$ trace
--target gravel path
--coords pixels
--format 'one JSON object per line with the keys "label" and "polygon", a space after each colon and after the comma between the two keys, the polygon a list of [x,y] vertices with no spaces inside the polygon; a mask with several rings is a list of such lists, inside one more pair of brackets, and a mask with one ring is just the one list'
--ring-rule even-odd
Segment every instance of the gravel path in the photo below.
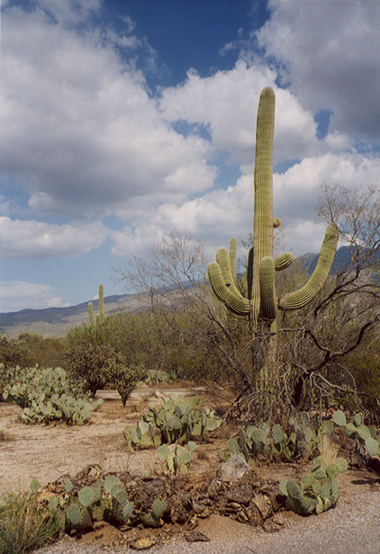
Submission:
{"label": "gravel path", "polygon": [[[380,491],[356,492],[355,497],[340,499],[336,508],[320,515],[306,518],[290,515],[285,528],[279,532],[272,534],[256,531],[252,528],[218,516],[214,516],[201,522],[198,529],[208,536],[211,541],[190,543],[183,539],[177,540],[163,546],[156,546],[145,551],[151,554],[347,554],[378,554],[380,550]],[[119,554],[133,550],[105,545],[82,545],[74,539],[66,539],[55,545],[39,550],[39,554],[101,554],[105,552]]]}

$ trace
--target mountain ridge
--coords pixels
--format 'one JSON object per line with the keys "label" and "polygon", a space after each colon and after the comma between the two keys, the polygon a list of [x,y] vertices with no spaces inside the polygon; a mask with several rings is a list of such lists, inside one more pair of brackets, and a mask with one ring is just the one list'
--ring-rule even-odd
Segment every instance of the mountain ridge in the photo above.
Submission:
{"label": "mountain ridge", "polygon": [[[89,322],[88,313],[88,302],[84,302],[74,306],[56,308],[26,309],[15,312],[0,313],[0,332],[11,337],[17,337],[19,333],[36,333],[51,337],[62,337],[74,326]],[[138,299],[139,295],[135,294],[126,294],[122,295],[113,295],[104,298],[105,314],[110,314],[122,309],[131,312],[141,309],[141,305]],[[342,246],[336,251],[332,273],[336,272],[349,267],[351,259],[351,250],[349,246]],[[296,258],[302,262],[308,274],[313,272],[318,262],[319,254],[308,253]],[[92,300],[94,312],[98,312],[98,300]],[[376,252],[375,258],[380,260],[380,254]]]}
{"label": "mountain ridge", "polygon": [[[88,309],[88,302],[84,302],[77,305],[65,307],[34,309],[25,309],[15,312],[0,313],[0,332],[7,335],[12,338],[16,337],[21,333],[36,333],[51,337],[62,337],[74,326],[89,322]],[[120,309],[125,309],[131,312],[138,310],[140,306],[138,299],[138,295],[113,295],[104,298],[104,308],[105,314],[115,313]],[[94,308],[94,312],[97,313],[99,306],[98,300],[91,300]]]}

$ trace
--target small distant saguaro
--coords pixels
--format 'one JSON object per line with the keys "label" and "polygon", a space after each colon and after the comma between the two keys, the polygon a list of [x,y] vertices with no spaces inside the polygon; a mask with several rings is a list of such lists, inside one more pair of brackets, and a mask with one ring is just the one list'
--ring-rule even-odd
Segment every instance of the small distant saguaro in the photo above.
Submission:
{"label": "small distant saguaro", "polygon": [[96,324],[101,323],[104,321],[104,289],[103,284],[99,284],[99,312],[96,316],[96,320],[94,314],[93,303],[91,302],[88,303],[88,309],[90,325],[95,327]]}

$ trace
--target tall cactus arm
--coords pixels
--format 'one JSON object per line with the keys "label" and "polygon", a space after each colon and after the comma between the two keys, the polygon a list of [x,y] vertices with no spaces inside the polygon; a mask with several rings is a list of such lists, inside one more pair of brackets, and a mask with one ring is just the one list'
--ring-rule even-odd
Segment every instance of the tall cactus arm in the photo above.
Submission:
{"label": "tall cactus arm", "polygon": [[242,298],[242,294],[236,286],[235,284],[236,278],[236,264],[235,267],[235,275],[233,272],[231,265],[230,259],[230,255],[228,251],[225,247],[220,247],[216,254],[216,262],[220,267],[225,285],[229,288],[230,291],[234,293],[237,297]]}
{"label": "tall cactus arm", "polygon": [[257,320],[260,301],[260,264],[263,257],[273,257],[273,228],[281,221],[273,218],[273,184],[272,171],[275,100],[274,90],[266,86],[261,93],[259,102],[257,118],[254,176],[254,213],[253,246],[254,250],[253,263],[252,298],[253,298],[252,315],[253,321]]}
{"label": "tall cactus arm", "polygon": [[99,287],[99,317],[101,322],[105,321],[104,320],[104,289],[103,284],[100,284]]}
{"label": "tall cactus arm", "polygon": [[308,304],[316,295],[321,289],[329,274],[333,261],[339,237],[339,230],[336,225],[330,224],[327,228],[321,249],[317,265],[314,271],[306,285],[297,291],[290,293],[279,299],[278,306],[281,310],[289,311],[301,308]]}
{"label": "tall cactus arm", "polygon": [[91,302],[89,302],[88,305],[89,321],[91,326],[94,327],[95,325],[95,318],[94,314],[93,303]]}
{"label": "tall cactus arm", "polygon": [[251,310],[251,305],[249,300],[237,295],[233,292],[234,288],[237,290],[235,286],[231,287],[227,286],[224,279],[220,265],[215,262],[211,262],[208,266],[207,270],[210,283],[213,290],[218,299],[225,304],[228,309],[237,315],[245,316],[250,314]]}
{"label": "tall cactus arm", "polygon": [[236,286],[238,285],[237,278],[237,239],[236,237],[232,237],[230,241],[230,255],[229,253],[230,258],[231,272],[234,282]]}
{"label": "tall cactus arm", "polygon": [[276,306],[275,283],[275,260],[271,257],[264,257],[260,262],[260,303],[259,318],[260,320],[273,321],[276,319]]}

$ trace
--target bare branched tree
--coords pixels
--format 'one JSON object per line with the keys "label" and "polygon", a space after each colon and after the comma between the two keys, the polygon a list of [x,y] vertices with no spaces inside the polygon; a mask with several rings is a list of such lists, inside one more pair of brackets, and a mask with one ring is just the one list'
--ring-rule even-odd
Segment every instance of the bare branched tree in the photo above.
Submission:
{"label": "bare branched tree", "polygon": [[253,379],[250,369],[250,351],[249,336],[244,333],[245,323],[235,316],[228,313],[224,306],[216,300],[207,281],[206,270],[209,260],[202,241],[193,241],[190,235],[178,234],[170,234],[151,246],[146,257],[134,257],[128,269],[117,269],[118,280],[124,282],[126,290],[140,294],[142,306],[161,316],[171,329],[176,329],[180,338],[181,347],[185,350],[198,366],[193,373],[203,383],[231,384],[240,390],[252,387]]}
{"label": "bare branched tree", "polygon": [[328,402],[350,398],[356,409],[363,409],[360,385],[355,378],[348,362],[350,353],[361,347],[366,338],[379,328],[380,318],[380,282],[379,278],[380,244],[380,192],[373,187],[351,190],[339,185],[327,186],[325,183],[317,215],[326,222],[337,224],[340,230],[341,241],[345,247],[340,249],[336,258],[334,272],[329,278],[327,285],[315,300],[304,310],[300,318],[292,315],[292,320],[285,314],[280,331],[283,347],[282,364],[292,366],[292,385],[292,401],[304,407],[317,404],[321,407]]}

